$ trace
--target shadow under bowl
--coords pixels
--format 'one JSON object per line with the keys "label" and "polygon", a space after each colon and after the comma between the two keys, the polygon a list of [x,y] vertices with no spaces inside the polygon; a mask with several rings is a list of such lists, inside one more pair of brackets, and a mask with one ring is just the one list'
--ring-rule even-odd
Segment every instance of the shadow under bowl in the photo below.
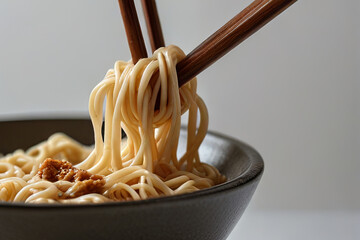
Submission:
{"label": "shadow under bowl", "polygon": [[[201,160],[218,168],[227,178],[226,183],[192,193],[137,201],[104,203],[105,204],[69,205],[43,205],[0,202],[0,225],[1,239],[13,240],[26,239],[45,239],[60,240],[83,239],[89,240],[124,239],[182,239],[213,240],[226,239],[240,218],[248,204],[260,180],[264,167],[263,159],[253,148],[242,142],[220,134],[209,132],[199,150]],[[86,119],[53,119],[49,120],[38,120],[6,121],[0,122],[0,153],[9,153],[20,148],[25,149],[47,139],[52,134],[56,132],[63,132],[80,142],[87,145],[93,144],[93,132],[91,122]],[[186,131],[182,129],[179,146],[180,150],[185,148],[185,137]]]}

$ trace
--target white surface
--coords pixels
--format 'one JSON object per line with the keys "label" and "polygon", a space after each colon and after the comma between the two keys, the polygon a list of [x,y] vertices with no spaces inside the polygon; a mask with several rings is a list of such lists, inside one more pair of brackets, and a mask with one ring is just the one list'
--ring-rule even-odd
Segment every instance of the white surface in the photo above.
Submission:
{"label": "white surface", "polygon": [[360,211],[355,212],[345,211],[247,211],[234,230],[227,239],[230,240],[237,240],[241,239],[248,240],[356,240],[360,239]]}
{"label": "white surface", "polygon": [[[210,129],[222,132],[246,141],[259,150],[266,162],[265,173],[252,202],[252,207],[260,211],[271,210],[360,210],[360,204],[360,146],[360,115],[359,0],[340,1],[336,0],[299,0],[296,4],[199,76],[199,91],[209,107],[210,119]],[[80,112],[86,114],[89,92],[118,58],[127,60],[130,56],[118,8],[117,1],[77,0],[52,1],[44,0],[0,1],[0,118],[8,118],[17,114]],[[234,0],[169,1],[157,0],[166,42],[178,44],[187,53],[250,2]],[[281,216],[274,221],[270,216],[263,219],[263,225],[273,225],[279,233]]]}

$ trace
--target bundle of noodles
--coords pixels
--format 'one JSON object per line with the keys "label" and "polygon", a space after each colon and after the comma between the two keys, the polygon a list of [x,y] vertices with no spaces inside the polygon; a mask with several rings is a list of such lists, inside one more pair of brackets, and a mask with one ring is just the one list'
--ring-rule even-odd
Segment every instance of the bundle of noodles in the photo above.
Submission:
{"label": "bundle of noodles", "polygon": [[[205,163],[200,162],[198,149],[206,134],[208,125],[208,115],[206,107],[203,101],[196,93],[197,82],[195,78],[179,89],[177,80],[176,65],[185,55],[178,47],[174,46],[158,49],[151,58],[141,59],[135,65],[130,62],[116,61],[114,68],[108,71],[104,79],[95,87],[90,96],[89,105],[89,111],[94,130],[95,145],[92,151],[76,142],[63,134],[56,134],[47,141],[32,148],[26,152],[18,151],[11,155],[3,157],[0,161],[0,178],[6,179],[5,183],[0,182],[0,194],[1,200],[10,201],[22,201],[38,203],[51,203],[55,202],[70,203],[83,203],[130,200],[137,200],[168,195],[187,193],[210,187],[225,181],[225,177],[219,173],[217,169]],[[84,192],[81,196],[77,194],[82,183],[63,180],[50,181],[40,177],[39,172],[40,165],[44,163],[46,158],[66,160],[75,165],[72,169],[76,172],[83,171],[103,177],[105,183],[95,191]],[[181,115],[188,111],[187,147],[184,154],[178,159],[177,152],[181,123]],[[54,171],[60,174],[64,168],[59,165]],[[105,124],[104,140],[101,133],[103,120]],[[17,179],[13,185],[6,184],[11,179]],[[126,138],[122,140],[122,128],[126,134]],[[158,96],[158,109],[154,111]],[[197,122],[198,112],[200,117],[198,127]],[[103,107],[106,101],[105,112]]]}

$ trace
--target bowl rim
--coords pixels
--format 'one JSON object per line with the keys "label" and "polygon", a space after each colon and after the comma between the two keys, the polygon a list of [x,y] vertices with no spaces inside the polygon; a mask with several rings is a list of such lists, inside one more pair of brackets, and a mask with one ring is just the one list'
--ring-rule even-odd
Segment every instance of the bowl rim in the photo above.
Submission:
{"label": "bowl rim", "polygon": [[[63,209],[86,208],[93,208],[120,207],[143,206],[168,203],[179,201],[185,201],[217,194],[250,184],[252,182],[256,179],[262,176],[264,169],[264,161],[260,154],[252,147],[248,144],[244,142],[216,131],[208,130],[207,135],[210,135],[216,138],[220,138],[230,142],[239,149],[240,149],[250,158],[250,163],[246,170],[243,171],[240,175],[229,181],[204,189],[189,193],[145,199],[144,200],[111,202],[99,203],[91,203],[77,204],[73,203],[69,204],[32,204],[21,202],[0,202],[0,209],[8,208],[19,209],[54,209],[63,210]],[[90,120],[83,118],[65,118],[61,119],[57,118],[44,119],[44,118],[36,118],[30,119],[9,120],[1,121],[0,119],[0,124],[8,122],[17,122],[57,120]]]}

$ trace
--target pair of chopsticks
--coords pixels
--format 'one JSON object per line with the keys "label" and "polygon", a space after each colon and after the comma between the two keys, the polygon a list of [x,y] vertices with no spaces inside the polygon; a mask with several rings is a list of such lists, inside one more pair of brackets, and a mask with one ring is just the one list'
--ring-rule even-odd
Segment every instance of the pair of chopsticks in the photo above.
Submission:
{"label": "pair of chopsticks", "polygon": [[[297,0],[256,0],[234,17],[192,51],[181,61],[177,64],[178,82],[180,87],[189,81],[231,50],[254,33],[294,3]],[[148,57],[135,7],[133,0],[118,0],[132,57],[134,65],[139,59]],[[157,48],[165,46],[164,40],[158,15],[155,0],[142,0],[142,3],[152,48],[154,52]]]}
{"label": "pair of chopsticks", "polygon": [[[147,53],[146,49],[135,7],[134,0],[118,0],[124,24],[133,63],[136,64],[139,59],[147,57]],[[142,5],[146,21],[152,49],[154,51],[159,48],[165,46],[165,45],[157,10],[155,0],[142,0]]]}

